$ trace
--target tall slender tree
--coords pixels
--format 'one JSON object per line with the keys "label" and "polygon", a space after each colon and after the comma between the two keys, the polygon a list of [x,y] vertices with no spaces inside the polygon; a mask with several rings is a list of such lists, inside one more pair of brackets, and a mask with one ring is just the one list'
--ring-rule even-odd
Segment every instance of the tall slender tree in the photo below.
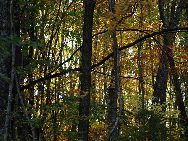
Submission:
{"label": "tall slender tree", "polygon": [[8,43],[8,37],[10,37],[10,23],[9,4],[9,0],[0,0],[0,26],[0,40],[5,39],[5,42],[0,44],[0,81],[0,114],[0,129],[3,129],[4,125],[5,117],[5,112],[7,100],[8,90],[9,82],[8,84],[10,77],[10,60],[11,60],[10,56],[11,52],[11,48]]}
{"label": "tall slender tree", "polygon": [[[11,69],[11,73],[9,86],[9,90],[6,92],[8,93],[7,110],[4,128],[5,128],[4,139],[4,141],[6,141],[10,138],[8,136],[9,134],[9,130],[11,119],[12,104],[13,98],[13,94],[14,80],[14,76],[15,70],[14,72],[15,62],[15,47],[12,43],[10,46],[11,46],[11,66],[9,66]],[[13,39],[13,10],[12,12],[13,8],[13,2],[14,1],[10,0],[8,4],[9,5],[6,5],[9,10],[8,9],[9,13],[9,20],[10,24],[9,28],[10,32],[10,39]],[[10,137],[13,138],[15,137]]]}
{"label": "tall slender tree", "polygon": [[[111,72],[111,85],[109,86],[108,103],[108,114],[107,118],[109,126],[108,129],[108,140],[113,141],[117,139],[118,134],[118,130],[120,117],[118,114],[118,98],[120,94],[120,79],[119,75],[120,71],[119,72],[120,66],[120,53],[117,40],[116,30],[116,26],[117,25],[113,26],[111,30],[112,46],[114,54],[113,59],[114,64]],[[110,11],[112,15],[111,20],[116,23],[115,10],[115,0],[109,0],[109,11]],[[122,105],[121,106],[122,108]]]}
{"label": "tall slender tree", "polygon": [[83,35],[83,42],[81,50],[81,73],[80,77],[81,87],[80,97],[79,112],[79,119],[78,132],[79,140],[84,141],[88,141],[89,127],[89,117],[90,101],[91,81],[91,66],[92,46],[92,36],[93,18],[95,5],[96,1],[94,0],[84,0],[84,16]]}
{"label": "tall slender tree", "polygon": [[[154,92],[153,94],[155,98],[154,102],[160,103],[161,104],[165,104],[166,102],[166,94],[167,84],[169,71],[169,67],[170,65],[171,74],[173,77],[173,83],[175,88],[176,100],[179,111],[180,109],[180,114],[182,118],[182,121],[187,122],[187,117],[185,107],[183,101],[183,96],[181,90],[180,84],[177,71],[175,67],[172,50],[175,40],[176,34],[174,31],[173,33],[169,33],[165,34],[162,35],[163,41],[162,48],[162,52],[160,58],[160,65],[158,69],[155,86],[154,87]],[[158,2],[159,12],[160,18],[163,24],[162,28],[165,29],[170,29],[177,28],[179,25],[181,17],[183,5],[183,0],[178,1],[174,0],[171,0],[170,3],[165,2],[167,1],[162,0],[158,0]],[[165,110],[165,106],[163,109]]]}

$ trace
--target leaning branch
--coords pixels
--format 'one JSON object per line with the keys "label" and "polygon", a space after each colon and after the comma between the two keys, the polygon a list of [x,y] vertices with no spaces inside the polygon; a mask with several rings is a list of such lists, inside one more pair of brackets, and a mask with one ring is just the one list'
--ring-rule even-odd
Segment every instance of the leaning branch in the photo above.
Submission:
{"label": "leaning branch", "polygon": [[[184,27],[182,28],[166,29],[165,29],[161,31],[151,33],[144,36],[138,39],[133,42],[121,47],[120,49],[119,47],[119,51],[121,51],[129,48],[141,42],[146,40],[147,39],[155,36],[158,35],[164,34],[170,32],[186,32],[188,31],[188,27]],[[71,69],[65,69],[61,71],[58,73],[53,74],[49,73],[46,76],[33,81],[28,84],[22,86],[21,89],[22,90],[30,88],[30,86],[32,86],[40,82],[54,78],[63,76],[64,75],[71,72],[81,71],[81,69],[79,68],[73,68],[75,69],[69,68]],[[103,64],[114,55],[114,52],[111,52],[110,54],[105,57],[100,61],[98,63],[94,64],[91,66],[92,68],[93,69]],[[80,49],[77,49],[73,54],[75,54]],[[70,58],[72,58],[72,54],[71,56]],[[67,59],[69,60],[70,60],[72,59]],[[68,62],[67,60],[65,61]]]}
{"label": "leaning branch", "polygon": [[64,75],[68,73],[79,71],[81,71],[81,69],[80,68],[70,69],[72,68],[68,69],[65,69],[57,73],[53,74],[49,74],[44,77],[39,78],[39,79],[32,81],[28,84],[21,86],[20,90],[22,90],[27,89],[36,84],[40,82],[41,82],[52,79],[53,78],[59,77]]}
{"label": "leaning branch", "polygon": [[[154,37],[154,36],[163,34],[169,32],[183,32],[188,31],[188,27],[186,27],[182,28],[168,29],[166,29],[161,31],[150,33],[152,34],[148,34],[138,39],[133,42],[126,45],[118,49],[121,51],[129,48],[143,41],[144,41],[149,38]],[[104,58],[99,62],[96,64],[92,65],[92,69],[101,65],[107,61],[107,60],[113,56],[114,52],[111,53]]]}

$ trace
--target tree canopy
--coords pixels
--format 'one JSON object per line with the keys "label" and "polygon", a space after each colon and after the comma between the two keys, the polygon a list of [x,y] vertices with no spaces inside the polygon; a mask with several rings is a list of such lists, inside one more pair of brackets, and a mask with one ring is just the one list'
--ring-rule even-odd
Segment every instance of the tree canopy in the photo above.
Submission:
{"label": "tree canopy", "polygon": [[0,105],[0,140],[7,141],[100,141],[161,141],[188,140],[188,33],[188,0],[0,0]]}

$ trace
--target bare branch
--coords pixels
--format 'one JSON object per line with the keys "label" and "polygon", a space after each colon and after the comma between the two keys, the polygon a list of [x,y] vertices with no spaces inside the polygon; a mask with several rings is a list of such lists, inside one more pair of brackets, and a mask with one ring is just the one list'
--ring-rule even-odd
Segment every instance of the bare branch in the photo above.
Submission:
{"label": "bare branch", "polygon": [[[163,31],[154,32],[150,34],[148,34],[134,41],[133,42],[126,45],[118,49],[121,51],[122,51],[131,47],[139,43],[157,35],[159,35],[171,32],[186,32],[188,31],[188,27],[184,27],[180,28],[168,29],[161,30]],[[81,71],[81,69],[79,68],[73,68],[75,69],[70,68],[68,69],[61,70],[59,73],[51,74],[52,73],[48,73],[46,76],[33,81],[28,84],[22,86],[21,89],[22,90],[27,89],[31,86],[32,86],[40,82],[48,80],[53,78],[60,77],[68,73],[73,72]],[[93,69],[105,63],[109,58],[113,57],[114,52],[111,52],[110,54],[105,57],[100,61],[97,63],[92,65],[92,69]]]}

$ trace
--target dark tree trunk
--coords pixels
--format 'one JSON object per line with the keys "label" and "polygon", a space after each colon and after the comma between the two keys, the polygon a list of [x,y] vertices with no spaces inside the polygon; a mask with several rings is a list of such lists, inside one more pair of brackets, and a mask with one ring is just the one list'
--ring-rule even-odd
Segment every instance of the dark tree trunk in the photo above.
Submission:
{"label": "dark tree trunk", "polygon": [[[14,121],[19,119],[15,117],[13,119],[10,115],[11,112],[16,112],[20,110],[20,102],[18,99],[17,91],[16,86],[16,82],[14,76],[16,72],[16,67],[20,66],[22,61],[21,50],[20,46],[14,44],[17,44],[13,42],[15,38],[19,38],[20,30],[20,26],[19,11],[20,13],[19,5],[18,1],[14,0],[8,0],[6,1],[0,1],[3,8],[2,12],[2,18],[5,18],[2,21],[2,25],[4,25],[1,30],[3,30],[1,35],[7,40],[6,44],[5,45],[7,53],[8,51],[8,56],[5,52],[4,55],[6,60],[3,60],[7,62],[3,62],[2,66],[6,66],[6,74],[11,75],[9,86],[7,86],[6,81],[3,85],[7,87],[8,88],[10,88],[5,91],[6,93],[6,98],[8,94],[7,106],[7,110],[5,124],[4,140],[6,140],[10,138],[14,140],[16,135],[21,136],[23,136],[22,132],[19,132],[20,128],[21,130],[24,128],[19,125]],[[8,43],[8,40],[12,40],[12,42]],[[6,16],[4,15],[3,14],[6,14]],[[7,13],[4,12],[6,11]],[[17,127],[17,132],[16,130]]]}
{"label": "dark tree trunk", "polygon": [[115,91],[115,87],[114,82],[115,84],[114,80],[115,74],[114,70],[112,70],[111,75],[111,83],[108,89],[107,106],[107,117],[108,133],[108,140],[111,141],[115,141],[116,137],[117,139],[118,131],[118,126],[116,124],[118,123],[116,123],[118,113],[117,115],[117,102],[118,96]]}
{"label": "dark tree trunk", "polygon": [[[8,49],[8,51],[11,55],[11,65],[9,65],[10,69],[11,69],[10,73],[10,77],[9,88],[7,92],[8,98],[7,102],[6,117],[4,127],[4,141],[10,140],[9,139],[10,127],[11,125],[12,129],[14,128],[14,121],[12,121],[11,113],[14,106],[12,102],[13,102],[13,98],[16,96],[14,94],[13,96],[14,79],[14,74],[15,58],[15,47],[12,42],[7,46],[6,46]],[[5,35],[6,41],[8,38],[6,37],[9,37],[12,41],[13,37],[13,4],[12,0],[8,1],[5,2],[7,2],[4,8],[7,9],[8,9],[6,14],[8,14],[9,15],[8,20],[9,18],[9,23],[2,23],[8,25],[4,25],[9,27],[10,34],[9,35]],[[11,130],[12,131],[12,135],[14,135],[10,137],[14,139],[12,140],[15,140],[15,137],[14,130]],[[10,47],[11,49],[8,48]],[[10,124],[11,123],[13,124]]]}
{"label": "dark tree trunk", "polygon": [[[175,33],[167,33],[162,36],[163,38],[163,45],[162,52],[160,60],[160,65],[158,71],[155,85],[153,94],[155,98],[154,101],[155,102],[162,104],[166,102],[166,94],[167,82],[168,78],[169,66],[172,73],[171,74],[173,77],[173,84],[175,89],[176,101],[178,108],[180,111],[181,120],[181,124],[185,127],[186,126],[188,122],[185,108],[183,100],[183,95],[181,91],[181,86],[179,80],[179,76],[176,70],[174,61],[171,46],[172,48],[175,40]],[[165,1],[163,0],[158,0],[159,11],[160,19],[162,20],[163,24],[163,29],[169,29],[178,27],[182,11],[183,5],[183,0],[181,0],[177,2],[174,0],[171,1],[171,5],[169,7],[165,7]],[[187,134],[187,130],[185,128],[185,134]],[[164,109],[165,111],[165,106]]]}
{"label": "dark tree trunk", "polygon": [[153,94],[154,98],[153,102],[156,103],[164,104],[166,101],[166,89],[167,87],[168,73],[169,70],[168,69],[167,57],[165,53],[166,52],[162,52],[160,59],[160,66],[159,66],[156,78],[156,81],[154,87],[154,92]]}
{"label": "dark tree trunk", "polygon": [[[163,44],[162,53],[160,59],[160,65],[157,73],[156,82],[154,88],[154,92],[153,94],[155,98],[154,101],[155,102],[162,104],[166,102],[166,92],[168,76],[168,71],[169,73],[168,66],[168,56],[172,55],[171,54],[169,46],[170,47],[172,47],[174,43],[175,39],[175,33],[167,33],[162,36],[163,38]],[[158,0],[159,14],[163,24],[163,29],[169,29],[178,27],[179,21],[180,21],[180,17],[182,10],[182,5],[183,1],[182,0],[178,3],[177,4],[175,0],[171,1],[171,6],[170,6],[166,8],[165,5],[165,1],[163,0]],[[171,11],[170,13],[167,11]]]}
{"label": "dark tree trunk", "polygon": [[[6,113],[5,112],[7,104],[7,99],[9,83],[8,79],[10,78],[11,60],[11,48],[10,46],[6,41],[4,45],[3,44],[1,45],[0,54],[0,114],[0,132],[2,133],[1,129],[3,129],[4,125],[5,117]],[[8,41],[8,37],[10,36],[10,22],[9,5],[9,0],[0,0],[0,37],[1,39],[4,38]],[[1,133],[0,135],[1,137]]]}
{"label": "dark tree trunk", "polygon": [[[179,79],[179,75],[175,66],[175,63],[172,55],[168,55],[168,59],[171,71],[172,79],[173,77],[172,82],[174,86],[175,93],[176,99],[176,103],[178,107],[178,109],[180,112],[180,124],[183,126],[184,130],[184,136],[187,140],[188,138],[188,118],[186,113],[186,109],[185,105],[183,101],[183,94],[181,88],[180,80]],[[170,48],[170,54],[173,54],[171,53],[172,51]]]}
{"label": "dark tree trunk", "polygon": [[[168,60],[169,46],[173,46],[175,39],[175,33],[168,33],[163,35],[163,44],[162,53],[160,57],[160,65],[157,73],[156,82],[154,88],[154,92],[153,94],[155,98],[154,101],[161,104],[166,102],[166,92],[168,76]],[[180,21],[180,17],[182,10],[182,5],[183,1],[181,0],[180,1],[179,3],[175,3],[177,2],[173,0],[171,2],[171,6],[170,6],[166,8],[165,5],[165,1],[163,0],[158,0],[159,14],[160,18],[162,21],[163,25],[163,29],[169,29],[178,27],[179,21]],[[171,11],[170,13],[167,11]]]}
{"label": "dark tree trunk", "polygon": [[80,102],[79,107],[79,119],[78,132],[78,136],[79,140],[84,141],[88,141],[89,127],[89,116],[90,98],[91,80],[91,65],[92,47],[92,36],[93,18],[95,4],[95,0],[84,0],[84,16],[83,35],[83,44],[81,50],[81,73],[80,77],[81,85]]}
{"label": "dark tree trunk", "polygon": [[[112,71],[111,76],[111,84],[109,88],[109,92],[108,99],[109,100],[108,105],[108,114],[107,118],[108,122],[108,140],[110,141],[116,141],[119,133],[119,122],[120,114],[122,113],[122,109],[123,105],[122,104],[122,100],[120,96],[120,79],[119,75],[120,71],[120,54],[118,46],[116,31],[115,29],[112,29],[111,37],[112,39],[112,45],[114,53],[113,60],[114,62]],[[111,20],[114,21],[116,20],[115,13],[115,0],[109,0],[109,11],[113,13]],[[119,98],[119,114],[118,111],[118,96]]]}

